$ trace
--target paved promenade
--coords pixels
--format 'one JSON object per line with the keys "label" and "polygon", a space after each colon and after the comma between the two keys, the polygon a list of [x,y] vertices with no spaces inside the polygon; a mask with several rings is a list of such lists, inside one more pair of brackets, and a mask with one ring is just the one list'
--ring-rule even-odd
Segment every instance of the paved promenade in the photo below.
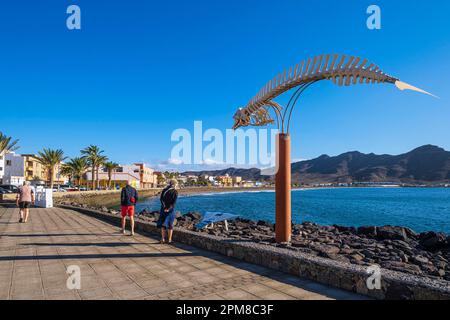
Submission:
{"label": "paved promenade", "polygon": [[[350,293],[291,276],[262,267],[242,262],[192,247],[180,244],[175,246],[161,245],[156,239],[141,235],[132,236],[122,236],[117,227],[73,211],[56,208],[48,209],[31,209],[31,220],[26,224],[18,224],[18,209],[0,207],[0,299],[212,299],[216,300],[225,299],[357,299],[362,297]],[[81,267],[81,290],[69,290],[66,285],[67,277],[66,270],[71,264]]]}

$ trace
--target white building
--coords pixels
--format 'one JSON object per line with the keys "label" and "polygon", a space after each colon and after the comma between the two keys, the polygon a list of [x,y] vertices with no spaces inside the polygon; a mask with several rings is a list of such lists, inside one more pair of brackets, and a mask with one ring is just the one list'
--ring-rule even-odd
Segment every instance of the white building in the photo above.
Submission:
{"label": "white building", "polygon": [[4,159],[4,155],[2,154],[0,154],[0,182],[3,183],[4,170],[5,166]]}
{"label": "white building", "polygon": [[25,158],[20,155],[13,153],[8,153],[4,155],[4,170],[2,182],[4,184],[9,184],[18,186],[22,185],[25,180],[24,171],[25,173]]}
{"label": "white building", "polygon": [[[123,187],[127,182],[135,188],[139,189],[141,185],[140,180],[141,177],[140,174],[141,171],[139,166],[135,165],[122,165],[112,173],[111,182],[112,186],[116,186]],[[104,188],[108,187],[107,184],[109,179],[108,172],[104,170],[100,169],[98,175],[98,179],[100,182],[100,187]],[[86,176],[88,181],[92,181],[92,174],[90,170],[87,171]]]}

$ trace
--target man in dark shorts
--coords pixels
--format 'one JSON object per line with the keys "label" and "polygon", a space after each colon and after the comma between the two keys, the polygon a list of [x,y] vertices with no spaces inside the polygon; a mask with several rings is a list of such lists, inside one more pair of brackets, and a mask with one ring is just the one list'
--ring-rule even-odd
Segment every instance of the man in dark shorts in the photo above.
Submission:
{"label": "man in dark shorts", "polygon": [[166,243],[166,229],[167,231],[168,239],[168,243],[172,244],[173,226],[176,214],[174,209],[178,197],[178,193],[176,189],[177,185],[177,180],[173,179],[166,188],[162,191],[160,199],[161,203],[160,217],[157,224],[158,228],[161,228],[161,243]]}
{"label": "man in dark shorts", "polygon": [[127,215],[130,219],[131,227],[131,236],[135,235],[134,234],[134,221],[135,207],[138,200],[138,194],[136,189],[129,185],[128,181],[127,184],[122,190],[121,193],[121,213],[122,219],[121,223],[122,229],[122,233],[125,234],[126,219]]}
{"label": "man in dark shorts", "polygon": [[29,209],[31,205],[34,205],[35,200],[33,188],[30,186],[30,182],[27,181],[22,184],[24,185],[19,188],[19,192],[17,195],[16,200],[16,204],[20,209],[19,214],[20,212],[20,216],[19,223],[25,223],[28,221],[29,213]]}

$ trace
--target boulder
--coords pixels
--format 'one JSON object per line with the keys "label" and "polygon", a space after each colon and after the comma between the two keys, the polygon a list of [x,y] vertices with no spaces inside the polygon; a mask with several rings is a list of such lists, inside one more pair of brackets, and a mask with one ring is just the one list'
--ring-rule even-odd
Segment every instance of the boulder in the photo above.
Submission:
{"label": "boulder", "polygon": [[365,257],[363,255],[356,253],[353,254],[348,257],[352,259],[350,260],[362,261]]}
{"label": "boulder", "polygon": [[334,228],[340,232],[345,233],[355,234],[356,232],[356,228],[354,227],[350,227],[335,225],[333,225]]}
{"label": "boulder", "polygon": [[411,239],[417,240],[416,239],[418,238],[418,234],[416,232],[409,228],[405,227],[404,228],[404,229],[408,238]]}
{"label": "boulder", "polygon": [[423,256],[419,255],[411,257],[411,262],[412,262],[419,265],[428,264],[430,262],[429,259]]}
{"label": "boulder", "polygon": [[377,227],[377,238],[380,240],[401,240],[405,241],[408,240],[407,234],[406,233],[405,228],[401,227],[385,226],[381,227]]}
{"label": "boulder", "polygon": [[338,247],[329,245],[319,244],[314,244],[314,243],[310,245],[310,248],[320,253],[322,253],[328,255],[338,254],[340,250]]}
{"label": "boulder", "polygon": [[412,274],[419,275],[422,273],[420,268],[416,265],[413,265],[402,262],[396,261],[386,261],[381,263],[381,266],[384,268],[401,272],[404,272]]}
{"label": "boulder", "polygon": [[266,227],[272,227],[272,224],[266,221],[260,220],[257,222],[257,226]]}
{"label": "boulder", "polygon": [[200,213],[196,212],[190,212],[185,215],[185,216],[189,218],[193,221],[199,221],[202,217],[202,215]]}
{"label": "boulder", "polygon": [[377,235],[377,227],[373,226],[362,226],[357,229],[357,234],[359,235],[363,235],[369,237],[376,237]]}
{"label": "boulder", "polygon": [[427,250],[432,251],[434,251],[445,247],[448,246],[447,237],[444,233],[438,233],[434,232],[430,231],[432,232],[427,232],[419,234],[419,244]]}

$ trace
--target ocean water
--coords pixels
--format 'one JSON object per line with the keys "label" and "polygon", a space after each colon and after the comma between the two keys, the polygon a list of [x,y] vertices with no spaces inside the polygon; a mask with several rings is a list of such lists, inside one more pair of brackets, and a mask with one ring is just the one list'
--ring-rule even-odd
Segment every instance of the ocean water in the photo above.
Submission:
{"label": "ocean water", "polygon": [[[450,188],[338,188],[334,189],[316,189],[296,190],[292,191],[292,218],[295,223],[309,221],[324,225],[331,225],[336,224],[345,226],[384,225],[406,226],[418,232],[429,231],[438,231],[450,234]],[[239,193],[226,193],[183,196],[178,199],[176,210],[185,213],[192,211],[204,213],[208,211],[215,211],[235,214],[247,219],[275,222],[275,192],[241,192]],[[139,210],[144,209],[159,210],[159,199],[149,199],[137,205]]]}

